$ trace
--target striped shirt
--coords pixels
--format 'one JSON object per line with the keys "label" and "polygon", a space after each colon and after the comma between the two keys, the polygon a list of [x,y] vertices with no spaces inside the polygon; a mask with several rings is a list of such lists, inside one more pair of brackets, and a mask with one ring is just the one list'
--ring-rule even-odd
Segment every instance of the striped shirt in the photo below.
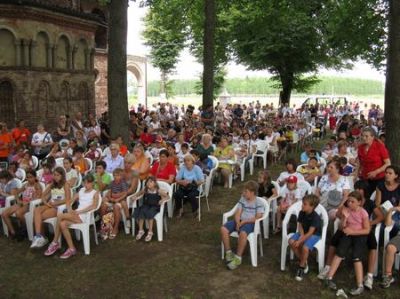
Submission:
{"label": "striped shirt", "polygon": [[129,188],[128,184],[123,180],[122,180],[119,182],[113,181],[111,184],[111,191],[112,195],[124,192],[126,192]]}

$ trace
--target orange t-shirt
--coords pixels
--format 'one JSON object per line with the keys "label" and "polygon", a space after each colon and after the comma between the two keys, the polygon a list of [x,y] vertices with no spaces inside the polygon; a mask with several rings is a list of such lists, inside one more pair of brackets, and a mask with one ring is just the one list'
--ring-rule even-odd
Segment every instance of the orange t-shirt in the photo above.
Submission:
{"label": "orange t-shirt", "polygon": [[24,128],[21,131],[21,129],[17,127],[12,130],[12,136],[18,146],[21,143],[27,143],[29,138],[31,134],[29,130],[30,129]]}
{"label": "orange t-shirt", "polygon": [[[10,133],[5,133],[0,135],[0,157],[2,158],[6,158],[8,157],[10,153],[10,149],[9,145],[12,144],[12,137]],[[8,146],[4,148],[3,147],[4,145]]]}
{"label": "orange t-shirt", "polygon": [[83,159],[78,160],[74,162],[75,169],[81,173],[82,174],[83,174],[88,170],[87,168],[85,159],[83,157]]}
{"label": "orange t-shirt", "polygon": [[[143,163],[146,163],[147,158],[148,157],[144,156],[140,159],[136,160],[133,166],[132,165],[132,170],[134,170],[139,171]],[[139,176],[140,180],[148,179],[146,178],[148,177],[150,170],[150,166],[146,173],[140,174]]]}

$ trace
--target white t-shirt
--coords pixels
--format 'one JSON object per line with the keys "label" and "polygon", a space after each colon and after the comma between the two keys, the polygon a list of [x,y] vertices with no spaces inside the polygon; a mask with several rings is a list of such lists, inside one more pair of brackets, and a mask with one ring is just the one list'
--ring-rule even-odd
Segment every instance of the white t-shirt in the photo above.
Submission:
{"label": "white t-shirt", "polygon": [[289,190],[286,185],[282,190],[280,196],[281,194],[282,199],[281,202],[285,203],[288,205],[290,205],[294,203],[302,198],[301,194],[301,190],[298,188],[297,188],[293,190]]}
{"label": "white t-shirt", "polygon": [[33,134],[32,139],[32,145],[34,146],[34,150],[36,154],[38,154],[41,148],[40,145],[44,143],[52,143],[53,141],[50,133],[45,132],[41,133],[37,132]]}

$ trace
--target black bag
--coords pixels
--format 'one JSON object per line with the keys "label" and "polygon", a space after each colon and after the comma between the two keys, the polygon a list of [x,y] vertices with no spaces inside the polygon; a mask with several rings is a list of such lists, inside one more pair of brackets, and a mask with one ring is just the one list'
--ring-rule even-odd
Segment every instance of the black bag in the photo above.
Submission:
{"label": "black bag", "polygon": [[182,186],[181,184],[180,189],[181,189],[185,192],[192,192],[197,190],[198,188],[198,187],[195,181],[192,181],[192,182],[185,186]]}

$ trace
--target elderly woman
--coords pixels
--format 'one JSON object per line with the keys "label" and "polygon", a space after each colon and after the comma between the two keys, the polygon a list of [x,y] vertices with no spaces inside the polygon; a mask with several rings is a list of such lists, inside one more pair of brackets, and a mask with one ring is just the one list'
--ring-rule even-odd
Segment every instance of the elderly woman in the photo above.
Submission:
{"label": "elderly woman", "polygon": [[146,156],[144,152],[144,148],[141,144],[137,144],[133,149],[133,153],[135,157],[135,161],[132,167],[132,169],[137,171],[139,175],[140,180],[144,180],[148,177],[150,169],[150,162],[148,158]]}
{"label": "elderly woman", "polygon": [[323,175],[317,187],[316,191],[316,195],[320,197],[320,204],[326,208],[328,212],[331,220],[335,219],[336,215],[337,209],[342,203],[346,201],[350,190],[350,187],[348,181],[344,176],[340,175],[340,169],[341,171],[340,163],[336,160],[331,160],[327,165],[327,174]]}
{"label": "elderly woman", "polygon": [[358,169],[360,178],[364,180],[368,180],[370,187],[370,191],[371,193],[376,190],[378,183],[384,181],[385,174],[385,170],[391,163],[388,150],[383,143],[375,138],[375,131],[371,128],[368,127],[362,130],[362,139],[363,143],[358,147],[358,155],[359,169]]}
{"label": "elderly woman", "polygon": [[128,195],[135,193],[138,185],[139,183],[139,178],[138,174],[135,170],[131,169],[135,162],[135,156],[128,152],[124,158],[124,167],[123,178],[127,184],[128,184],[129,188],[127,192]]}
{"label": "elderly woman", "polygon": [[162,181],[166,182],[170,184],[174,183],[176,175],[176,168],[174,164],[169,161],[169,152],[164,149],[160,151],[159,157],[159,161],[155,162],[152,167],[150,171],[151,175],[155,177],[156,177],[157,181]]}
{"label": "elderly woman", "polygon": [[104,158],[104,163],[105,161],[107,166],[106,170],[108,173],[112,173],[115,169],[119,168],[123,169],[124,167],[124,161],[123,157],[119,154],[119,148],[118,144],[112,143],[109,148],[111,153]]}
{"label": "elderly woman", "polygon": [[178,188],[174,195],[176,207],[176,209],[178,212],[178,218],[182,217],[183,213],[183,204],[187,201],[191,201],[192,210],[194,217],[198,217],[198,202],[197,197],[199,194],[199,187],[204,181],[204,176],[202,171],[200,167],[195,164],[195,160],[193,156],[189,154],[184,157],[184,164],[180,169],[176,177],[176,181]]}
{"label": "elderly woman", "polygon": [[202,137],[201,142],[196,148],[197,151],[201,154],[203,154],[212,155],[214,151],[214,147],[212,145],[212,136],[209,134],[203,134]]}
{"label": "elderly woman", "polygon": [[233,147],[228,144],[228,140],[226,137],[222,137],[214,153],[215,156],[221,161],[219,164],[219,168],[223,177],[224,183],[224,187],[228,189],[229,183],[229,177],[232,172],[233,172],[233,168],[232,164],[228,163],[228,160],[234,160],[235,158],[235,153],[233,149]]}
{"label": "elderly woman", "polygon": [[63,139],[69,139],[71,136],[71,128],[69,123],[68,122],[66,115],[60,115],[59,117],[57,129],[54,138],[57,142]]}

